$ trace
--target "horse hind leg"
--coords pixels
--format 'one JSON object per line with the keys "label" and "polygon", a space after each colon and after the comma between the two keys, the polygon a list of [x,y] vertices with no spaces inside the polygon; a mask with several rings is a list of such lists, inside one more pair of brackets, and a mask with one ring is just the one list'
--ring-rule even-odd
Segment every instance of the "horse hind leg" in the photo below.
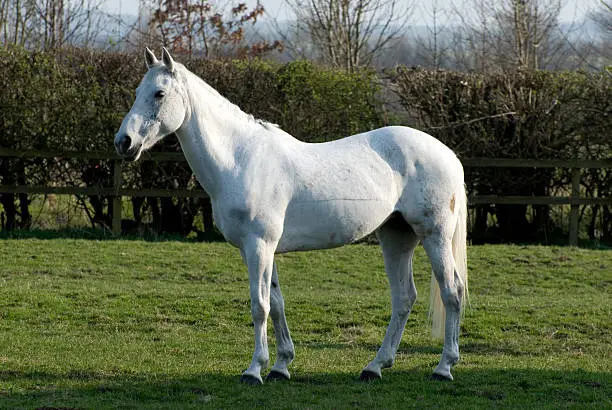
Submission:
{"label": "horse hind leg", "polygon": [[433,379],[452,380],[451,367],[459,361],[459,351],[458,340],[460,325],[461,306],[463,297],[464,287],[456,269],[452,251],[452,232],[450,235],[438,234],[433,234],[423,239],[423,245],[430,260],[435,278],[439,286],[440,294],[445,311],[444,336],[444,345],[441,359],[433,374]]}
{"label": "horse hind leg", "polygon": [[370,380],[382,378],[381,370],[392,366],[408,318],[417,296],[417,291],[413,281],[412,264],[412,257],[419,240],[413,230],[400,215],[395,215],[376,231],[382,248],[386,272],[389,281],[392,303],[392,315],[382,344],[375,357],[363,370],[360,377],[361,380]]}

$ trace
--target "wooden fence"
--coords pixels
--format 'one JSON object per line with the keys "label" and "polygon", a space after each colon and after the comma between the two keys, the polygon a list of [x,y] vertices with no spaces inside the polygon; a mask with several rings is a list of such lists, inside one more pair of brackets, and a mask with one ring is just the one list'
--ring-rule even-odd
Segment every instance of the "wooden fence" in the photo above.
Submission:
{"label": "wooden fence", "polygon": [[[112,232],[117,235],[121,233],[121,211],[122,197],[197,197],[204,198],[208,196],[203,190],[173,189],[136,189],[122,188],[122,160],[118,155],[104,152],[30,151],[16,151],[0,147],[0,157],[25,158],[55,158],[112,161],[112,187],[63,186],[18,186],[0,185],[0,193],[25,194],[93,195],[107,196],[111,198]],[[482,195],[471,196],[467,199],[471,205],[482,204],[558,205],[571,205],[570,217],[569,244],[573,246],[578,244],[579,205],[612,205],[612,197],[596,198],[580,197],[581,170],[589,168],[612,169],[612,160],[554,160],[514,159],[465,158],[461,160],[464,167],[497,168],[561,168],[572,169],[571,194],[567,196],[504,196]],[[182,153],[164,153],[148,152],[143,154],[142,159],[158,162],[171,161],[186,161]]]}

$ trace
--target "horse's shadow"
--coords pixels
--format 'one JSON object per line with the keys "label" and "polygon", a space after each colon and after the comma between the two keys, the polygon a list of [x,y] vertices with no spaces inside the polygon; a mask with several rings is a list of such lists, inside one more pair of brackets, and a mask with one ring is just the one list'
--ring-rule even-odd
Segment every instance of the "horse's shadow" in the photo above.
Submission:
{"label": "horse's shadow", "polygon": [[[541,403],[543,392],[553,394],[557,402],[575,403],[578,396],[581,403],[604,404],[612,396],[610,373],[559,369],[463,369],[459,366],[455,370],[456,381],[449,383],[430,380],[430,370],[421,368],[398,370],[390,369],[385,372],[382,380],[371,382],[360,382],[357,374],[345,372],[328,372],[306,373],[295,371],[290,381],[270,382],[259,388],[240,384],[239,374],[203,373],[180,377],[140,373],[112,374],[106,372],[75,369],[69,372],[0,370],[0,408],[45,408],[49,409],[104,408],[154,408],[209,407],[220,408],[243,407],[283,407],[298,408],[303,404],[313,406],[312,400],[329,403],[329,394],[343,392],[358,398],[361,405],[374,405],[379,408],[394,407],[397,391],[401,388],[407,400],[416,400],[421,408],[434,406],[441,400],[450,400],[459,405],[463,396],[467,402],[475,397],[496,405],[510,404],[518,398],[534,405]],[[11,385],[31,386],[26,388],[2,390]],[[279,397],[291,398],[292,401],[279,401]],[[338,403],[337,407],[346,407],[348,403]],[[412,386],[408,392],[406,386]]]}

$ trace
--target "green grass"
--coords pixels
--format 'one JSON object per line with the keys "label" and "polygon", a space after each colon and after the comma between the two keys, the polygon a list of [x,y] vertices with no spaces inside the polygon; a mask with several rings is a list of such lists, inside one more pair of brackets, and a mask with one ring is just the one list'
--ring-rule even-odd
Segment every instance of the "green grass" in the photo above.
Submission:
{"label": "green grass", "polygon": [[[0,408],[243,408],[247,407],[290,408],[608,408],[612,407],[612,297],[612,251],[568,248],[503,246],[481,246],[469,248],[470,304],[462,325],[462,360],[454,369],[455,382],[447,383],[428,380],[441,354],[441,342],[430,339],[426,314],[430,269],[422,248],[418,248],[414,271],[420,296],[410,318],[394,367],[383,372],[383,380],[368,384],[357,381],[360,370],[373,356],[382,340],[391,309],[380,249],[375,246],[355,245],[339,249],[277,256],[280,280],[286,300],[287,316],[296,348],[291,381],[255,388],[239,384],[239,375],[248,365],[253,348],[247,276],[237,250],[222,243],[111,241],[55,239],[0,239]],[[274,356],[273,331],[269,332],[272,360]]]}

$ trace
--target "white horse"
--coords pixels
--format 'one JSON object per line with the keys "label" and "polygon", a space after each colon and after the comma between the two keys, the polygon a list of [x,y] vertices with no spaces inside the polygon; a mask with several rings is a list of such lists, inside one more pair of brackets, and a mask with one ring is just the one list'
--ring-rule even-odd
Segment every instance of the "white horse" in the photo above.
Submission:
{"label": "white horse", "polygon": [[415,247],[421,240],[433,268],[431,309],[434,335],[445,338],[442,357],[434,372],[433,378],[452,380],[451,368],[459,359],[458,339],[461,310],[467,290],[466,245],[466,198],[462,165],[452,151],[433,137],[414,129],[396,126],[378,129],[331,142],[310,144],[299,141],[273,124],[254,119],[224,98],[215,90],[172,58],[165,48],[160,62],[148,48],[145,54],[148,71],[137,89],[135,103],[124,119],[114,141],[118,154],[134,160],[166,135],[175,133],[193,173],[211,198],[214,220],[227,241],[239,248],[249,274],[252,318],[255,332],[255,346],[252,362],[240,379],[248,384],[262,384],[261,371],[268,367],[267,318],[272,317],[278,354],[267,379],[289,379],[288,366],[294,358],[294,347],[287,324],[274,257],[275,253],[338,247],[376,231],[381,245],[392,297],[392,315],[382,344],[375,357],[362,371],[361,378],[367,380],[381,378],[381,370],[392,365],[408,317],[417,295],[413,279],[412,260]]}

